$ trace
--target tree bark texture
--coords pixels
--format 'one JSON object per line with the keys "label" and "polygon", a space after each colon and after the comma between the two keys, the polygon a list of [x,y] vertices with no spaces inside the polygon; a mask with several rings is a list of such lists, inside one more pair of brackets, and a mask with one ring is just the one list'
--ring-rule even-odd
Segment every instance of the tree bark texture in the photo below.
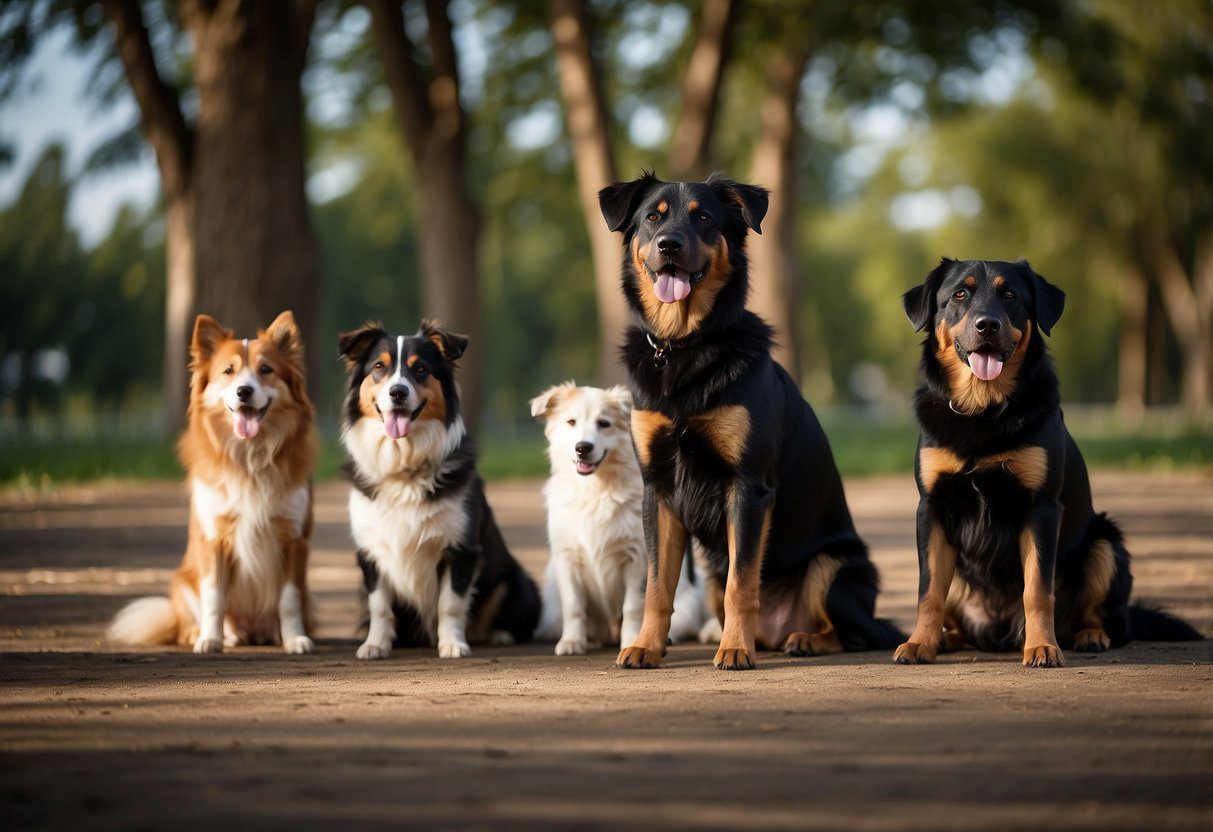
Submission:
{"label": "tree bark texture", "polygon": [[766,69],[766,93],[761,112],[761,132],[752,160],[751,181],[771,190],[770,201],[761,236],[751,236],[749,242],[751,257],[749,307],[775,328],[777,341],[773,356],[789,373],[797,384],[801,382],[795,320],[799,281],[795,244],[796,146],[798,131],[796,115],[800,84],[809,56],[806,50],[787,48],[770,56]]}
{"label": "tree bark texture", "polygon": [[390,0],[369,0],[373,31],[417,183],[423,313],[472,338],[472,345],[461,361],[460,380],[465,421],[474,426],[478,420],[483,399],[483,371],[487,346],[483,341],[478,255],[481,224],[480,211],[466,183],[466,117],[459,98],[459,76],[447,0],[425,0],[431,66],[424,67],[405,29],[401,3]]}
{"label": "tree bark texture", "polygon": [[284,309],[291,308],[309,340],[309,377],[316,378],[317,356],[329,352],[316,342],[320,279],[317,247],[309,219],[304,184],[303,107],[299,84],[315,9],[312,1],[263,3],[235,0],[185,2],[181,10],[184,25],[193,37],[195,74],[199,103],[198,122],[190,128],[181,111],[178,92],[159,75],[139,0],[104,0],[105,13],[114,27],[116,50],[140,111],[142,130],[156,156],[165,206],[167,276],[166,307],[165,401],[168,424],[179,427],[184,421],[187,387],[188,344],[194,315],[206,311],[242,335],[252,335]]}
{"label": "tree bark texture", "polygon": [[610,121],[591,47],[587,10],[585,0],[549,0],[549,9],[559,75],[581,204],[591,245],[599,324],[599,366],[597,382],[604,386],[625,381],[625,371],[619,359],[619,348],[629,316],[620,286],[623,251],[619,238],[608,229],[601,216],[598,201],[598,191],[618,180],[610,137]]}
{"label": "tree bark texture", "polygon": [[318,378],[318,356],[331,354],[332,345],[316,343],[320,292],[320,264],[305,193],[304,117],[300,83],[314,10],[312,4],[242,0],[189,3],[182,8],[183,22],[193,36],[195,76],[199,97],[192,182],[197,278],[195,309],[212,315],[243,338],[252,335],[285,309],[292,309],[301,328],[308,336],[309,378]]}

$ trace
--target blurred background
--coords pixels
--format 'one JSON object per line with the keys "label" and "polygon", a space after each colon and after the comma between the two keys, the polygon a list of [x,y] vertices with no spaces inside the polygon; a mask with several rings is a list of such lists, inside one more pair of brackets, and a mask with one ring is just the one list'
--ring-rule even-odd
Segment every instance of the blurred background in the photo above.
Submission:
{"label": "blurred background", "polygon": [[1207,0],[1029,0],[979,3],[938,0],[652,0],[313,2],[0,1],[0,487],[41,489],[79,480],[178,476],[171,443],[185,416],[187,337],[200,310],[247,334],[291,307],[308,332],[311,388],[325,439],[321,476],[338,467],[337,415],[343,387],[335,336],[371,318],[410,332],[425,313],[473,336],[461,376],[489,477],[543,473],[542,434],[527,416],[527,399],[561,379],[604,384],[624,379],[614,352],[627,316],[617,289],[621,242],[603,226],[594,197],[600,186],[652,169],[665,179],[700,178],[714,170],[773,189],[771,212],[750,244],[755,266],[751,305],[779,328],[779,358],[821,413],[845,474],[910,471],[915,435],[909,407],[920,349],[898,299],[942,257],[1028,259],[1069,295],[1065,316],[1051,339],[1069,421],[1094,466],[1210,466],[1213,456],[1213,4]]}

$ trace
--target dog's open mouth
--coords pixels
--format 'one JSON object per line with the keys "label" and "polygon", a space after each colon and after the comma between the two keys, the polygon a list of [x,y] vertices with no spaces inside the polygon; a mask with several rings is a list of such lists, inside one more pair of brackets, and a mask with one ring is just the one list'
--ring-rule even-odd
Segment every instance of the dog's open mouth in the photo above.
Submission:
{"label": "dog's open mouth", "polygon": [[386,412],[382,411],[376,403],[376,409],[383,421],[385,434],[391,439],[396,440],[407,436],[410,432],[413,423],[425,407],[428,400],[422,400],[416,409],[411,412],[401,408],[394,408]]}
{"label": "dog's open mouth", "polygon": [[232,410],[234,432],[240,439],[252,439],[259,433],[261,421],[270,407],[270,401],[265,406],[259,410],[249,406],[242,406]]}
{"label": "dog's open mouth", "polygon": [[586,476],[594,473],[604,460],[606,456],[605,450],[603,454],[597,461],[582,459],[574,459],[574,468],[579,475]]}
{"label": "dog's open mouth", "polygon": [[971,352],[965,351],[957,344],[956,348],[961,360],[966,362],[975,376],[984,381],[991,381],[997,378],[1002,373],[1006,361],[1014,351],[1016,345],[1012,344],[1010,348],[1001,353],[996,352],[991,345],[984,345]]}
{"label": "dog's open mouth", "polygon": [[681,301],[688,297],[691,291],[692,285],[701,282],[706,272],[706,268],[694,273],[690,273],[672,264],[666,264],[654,273],[654,290],[659,300],[664,303],[672,303]]}

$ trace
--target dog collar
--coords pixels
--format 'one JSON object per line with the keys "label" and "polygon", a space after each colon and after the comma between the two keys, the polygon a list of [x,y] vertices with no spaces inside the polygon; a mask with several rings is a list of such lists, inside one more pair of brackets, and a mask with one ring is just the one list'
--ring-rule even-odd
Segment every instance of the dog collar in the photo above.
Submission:
{"label": "dog collar", "polygon": [[692,345],[698,341],[698,337],[694,335],[688,338],[677,341],[666,339],[657,340],[646,330],[645,335],[647,341],[654,351],[653,364],[659,371],[668,365],[668,353],[672,350],[681,349]]}

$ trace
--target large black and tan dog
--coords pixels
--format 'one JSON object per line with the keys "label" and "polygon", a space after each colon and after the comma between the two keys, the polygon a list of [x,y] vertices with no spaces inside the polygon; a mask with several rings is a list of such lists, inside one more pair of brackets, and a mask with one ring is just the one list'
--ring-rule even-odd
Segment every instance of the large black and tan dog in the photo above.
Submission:
{"label": "large black and tan dog", "polygon": [[341,435],[350,457],[345,471],[351,483],[349,510],[351,526],[369,598],[369,632],[356,654],[361,659],[387,658],[393,646],[437,645],[440,658],[469,656],[469,642],[486,641],[501,643],[529,641],[540,616],[540,600],[536,586],[509,552],[488,504],[475,465],[475,450],[461,417],[454,371],[469,341],[426,320],[414,335],[389,335],[378,323],[340,335],[339,350],[346,363],[348,376]]}
{"label": "large black and tan dog", "polygon": [[917,624],[911,637],[894,652],[897,663],[930,662],[940,650],[968,644],[987,650],[1023,649],[1023,664],[1034,667],[1062,666],[1062,647],[1097,653],[1135,638],[1163,640],[1200,639],[1200,635],[1185,623],[1161,612],[1128,605],[1132,579],[1121,533],[1111,519],[1094,512],[1085,463],[1063,421],[1058,384],[1044,341],[1063,312],[1065,294],[1032,270],[1027,262],[943,260],[921,285],[904,294],[904,310],[917,330],[927,329],[921,365],[925,380],[914,402],[921,430],[915,465],[920,498],[917,521],[920,580]]}
{"label": "large black and tan dog", "polygon": [[879,583],[866,547],[855,531],[826,436],[789,375],[770,358],[772,330],[745,306],[748,284],[745,239],[749,229],[758,232],[769,201],[765,190],[714,176],[702,183],[666,183],[648,174],[636,180],[607,187],[599,195],[607,226],[624,236],[623,289],[637,321],[627,332],[624,354],[635,402],[631,428],[644,479],[643,515],[649,564],[643,624],[635,641],[621,650],[616,663],[623,668],[658,667],[665,651],[674,595],[689,534],[703,545],[723,633],[714,665],[725,670],[754,668],[757,645],[803,655],[894,646],[902,638],[893,626],[872,616]]}

